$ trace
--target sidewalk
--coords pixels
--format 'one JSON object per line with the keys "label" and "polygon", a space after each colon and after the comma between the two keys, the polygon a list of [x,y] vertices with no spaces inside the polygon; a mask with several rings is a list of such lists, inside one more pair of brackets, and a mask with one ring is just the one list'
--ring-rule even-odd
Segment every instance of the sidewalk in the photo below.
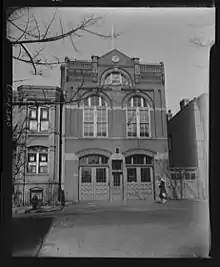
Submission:
{"label": "sidewalk", "polygon": [[49,206],[43,206],[39,208],[38,208],[35,210],[33,210],[31,206],[21,207],[12,208],[12,215],[24,214],[37,213],[49,212],[58,211],[63,209],[63,206],[51,206],[47,205]]}

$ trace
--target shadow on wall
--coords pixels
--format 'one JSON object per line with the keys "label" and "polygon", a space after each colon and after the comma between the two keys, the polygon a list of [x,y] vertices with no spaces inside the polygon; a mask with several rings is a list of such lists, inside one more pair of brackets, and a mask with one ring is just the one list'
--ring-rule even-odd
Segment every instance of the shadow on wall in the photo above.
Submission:
{"label": "shadow on wall", "polygon": [[11,241],[12,239],[12,255],[15,256],[33,256],[33,252],[35,251],[37,246],[43,241],[46,236],[52,225],[53,219],[52,217],[48,217],[44,218],[39,216],[38,217],[32,216],[34,217],[26,217],[12,218]]}

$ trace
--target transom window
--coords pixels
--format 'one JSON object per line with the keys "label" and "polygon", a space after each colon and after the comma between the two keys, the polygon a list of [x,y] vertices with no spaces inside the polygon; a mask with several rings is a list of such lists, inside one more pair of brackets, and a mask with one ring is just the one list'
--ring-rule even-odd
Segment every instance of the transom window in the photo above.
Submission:
{"label": "transom window", "polygon": [[49,117],[49,108],[47,107],[38,107],[32,106],[34,107],[29,107],[29,130],[34,131],[39,131],[37,132],[44,131],[48,131]]}
{"label": "transom window", "polygon": [[112,72],[106,76],[104,81],[104,85],[113,85],[111,86],[117,85],[115,86],[119,85],[129,86],[127,85],[129,85],[129,81],[127,77],[123,74],[120,72],[114,71]]}
{"label": "transom window", "polygon": [[84,101],[83,122],[83,132],[85,137],[90,137],[88,136],[95,137],[107,137],[108,115],[107,102],[100,96],[95,95],[89,97]]}
{"label": "transom window", "polygon": [[27,162],[28,160],[27,171],[28,173],[43,174],[49,173],[48,172],[48,148],[46,147],[37,146],[35,147],[29,147],[28,149]]}
{"label": "transom window", "polygon": [[150,114],[149,107],[145,98],[139,96],[135,96],[130,98],[127,104],[127,133],[129,137],[150,137]]}
{"label": "transom window", "polygon": [[134,155],[126,157],[126,159],[125,160],[127,165],[131,164],[132,165],[152,164],[152,160],[153,158],[149,156],[145,155]]}
{"label": "transom window", "polygon": [[84,156],[80,158],[79,163],[81,165],[93,165],[108,164],[108,157],[100,155],[87,155],[89,156]]}

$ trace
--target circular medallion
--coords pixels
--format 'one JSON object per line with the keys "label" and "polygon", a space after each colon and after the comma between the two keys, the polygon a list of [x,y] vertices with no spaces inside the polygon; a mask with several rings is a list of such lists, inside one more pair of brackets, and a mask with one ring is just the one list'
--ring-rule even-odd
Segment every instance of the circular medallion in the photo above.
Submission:
{"label": "circular medallion", "polygon": [[115,54],[112,58],[112,61],[115,63],[119,62],[119,57],[116,55]]}

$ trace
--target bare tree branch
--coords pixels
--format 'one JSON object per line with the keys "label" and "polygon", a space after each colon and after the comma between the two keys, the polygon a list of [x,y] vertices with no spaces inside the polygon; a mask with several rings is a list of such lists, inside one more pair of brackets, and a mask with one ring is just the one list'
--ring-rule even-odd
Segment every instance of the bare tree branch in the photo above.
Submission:
{"label": "bare tree branch", "polygon": [[21,45],[26,52],[28,56],[30,59],[30,61],[32,65],[36,75],[37,72],[36,67],[34,63],[33,59],[31,55],[23,43],[21,43]]}

